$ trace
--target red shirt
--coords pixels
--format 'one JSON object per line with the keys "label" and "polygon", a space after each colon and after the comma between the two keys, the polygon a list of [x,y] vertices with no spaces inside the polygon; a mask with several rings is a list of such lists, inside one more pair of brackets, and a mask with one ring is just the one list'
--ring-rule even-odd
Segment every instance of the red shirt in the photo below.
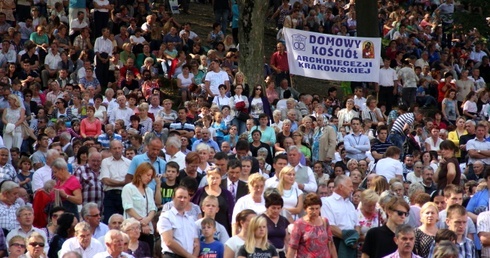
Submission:
{"label": "red shirt", "polygon": [[284,53],[276,52],[272,54],[270,62],[271,65],[281,70],[282,71],[289,71],[289,67],[288,63],[287,52],[285,51]]}
{"label": "red shirt", "polygon": [[128,70],[132,71],[135,77],[136,77],[140,74],[139,70],[136,67],[128,68],[126,65],[124,66],[120,69],[120,75],[123,79],[124,78],[126,77],[126,73]]}

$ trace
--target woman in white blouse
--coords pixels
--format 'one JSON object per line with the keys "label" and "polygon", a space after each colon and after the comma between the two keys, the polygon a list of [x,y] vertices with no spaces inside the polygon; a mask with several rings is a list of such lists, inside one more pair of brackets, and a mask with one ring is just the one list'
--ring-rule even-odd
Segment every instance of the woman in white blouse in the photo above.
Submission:
{"label": "woman in white blouse", "polygon": [[103,96],[99,94],[96,94],[94,98],[94,104],[95,110],[94,117],[95,117],[100,120],[103,125],[107,120],[107,113],[106,108],[103,104],[102,106]]}
{"label": "woman in white blouse", "polygon": [[299,189],[295,183],[295,168],[289,165],[281,169],[279,173],[279,182],[277,186],[277,190],[282,197],[284,204],[283,208],[290,212],[294,220],[298,219],[298,215],[303,211],[303,191]]}
{"label": "woman in white blouse", "polygon": [[237,214],[246,209],[251,209],[255,211],[259,215],[266,211],[265,200],[263,195],[265,182],[265,178],[257,172],[249,176],[248,181],[249,194],[239,198],[235,204],[233,211],[232,218],[232,235],[236,235],[239,231],[239,226],[237,223],[236,218]]}
{"label": "woman in white blouse", "polygon": [[247,130],[246,127],[246,121],[242,120],[239,119],[239,112],[242,111],[244,112],[248,115],[249,102],[247,97],[243,95],[242,94],[244,85],[238,84],[235,87],[235,95],[233,96],[229,99],[229,103],[231,110],[231,115],[235,117],[232,122],[232,124],[236,126],[238,130],[238,134],[240,135]]}
{"label": "woman in white blouse", "polygon": [[344,127],[347,133],[351,132],[350,131],[350,123],[351,119],[355,117],[359,117],[359,113],[354,110],[354,100],[352,99],[348,99],[346,103],[346,108],[342,109],[338,112],[338,128]]}
{"label": "woman in white blouse", "polygon": [[135,172],[132,182],[124,186],[121,194],[123,205],[125,218],[134,218],[141,223],[141,235],[140,240],[147,242],[152,250],[154,245],[154,241],[153,237],[154,229],[152,222],[154,216],[155,216],[157,209],[154,199],[154,193],[152,189],[147,186],[156,176],[156,172],[153,166],[150,163],[146,162],[138,166]]}

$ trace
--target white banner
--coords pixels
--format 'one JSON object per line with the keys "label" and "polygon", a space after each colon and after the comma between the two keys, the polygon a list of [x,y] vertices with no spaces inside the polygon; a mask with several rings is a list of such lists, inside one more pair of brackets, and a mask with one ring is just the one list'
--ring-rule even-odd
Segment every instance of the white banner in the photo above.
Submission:
{"label": "white banner", "polygon": [[348,37],[284,28],[283,31],[287,49],[289,68],[291,74],[320,79],[343,81],[378,82],[380,65],[381,51],[381,38]]}

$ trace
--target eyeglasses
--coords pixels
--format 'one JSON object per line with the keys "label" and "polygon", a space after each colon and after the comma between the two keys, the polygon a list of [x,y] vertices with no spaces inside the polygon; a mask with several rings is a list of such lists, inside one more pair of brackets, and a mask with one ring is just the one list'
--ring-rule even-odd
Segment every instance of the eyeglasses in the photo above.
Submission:
{"label": "eyeglasses", "polygon": [[260,90],[261,92],[262,88],[257,88],[254,90]]}
{"label": "eyeglasses", "polygon": [[14,246],[17,247],[26,248],[26,245],[17,243],[14,243],[10,245],[10,247]]}
{"label": "eyeglasses", "polygon": [[100,217],[101,216],[100,212],[99,214],[89,215],[86,216],[93,217]]}
{"label": "eyeglasses", "polygon": [[33,242],[28,244],[31,246],[36,247],[43,247],[46,245],[44,243],[38,242],[40,243],[37,242]]}
{"label": "eyeglasses", "polygon": [[397,215],[401,217],[402,216],[403,216],[407,217],[409,213],[407,212],[396,210],[392,210],[397,213]]}

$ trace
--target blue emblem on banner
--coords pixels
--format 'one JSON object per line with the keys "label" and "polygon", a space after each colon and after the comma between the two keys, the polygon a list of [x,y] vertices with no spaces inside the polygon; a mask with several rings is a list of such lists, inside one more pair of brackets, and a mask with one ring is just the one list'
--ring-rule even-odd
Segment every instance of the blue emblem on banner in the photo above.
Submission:
{"label": "blue emblem on banner", "polygon": [[306,43],[307,37],[301,34],[293,34],[292,37],[292,45],[294,50],[305,51],[306,49]]}

